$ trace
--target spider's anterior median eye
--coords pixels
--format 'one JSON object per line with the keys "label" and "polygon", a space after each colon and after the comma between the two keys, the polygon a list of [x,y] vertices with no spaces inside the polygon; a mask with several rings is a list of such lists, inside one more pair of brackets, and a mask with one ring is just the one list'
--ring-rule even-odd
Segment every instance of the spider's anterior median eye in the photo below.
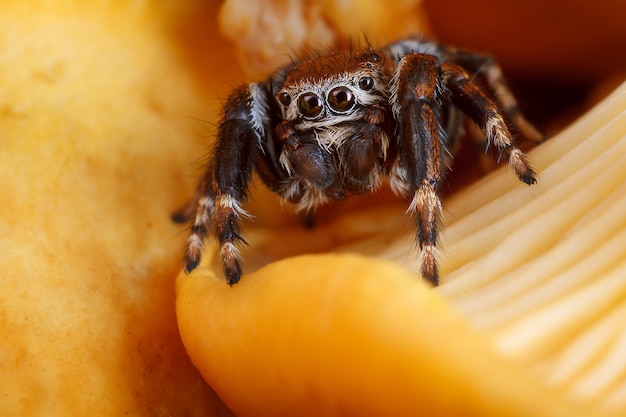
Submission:
{"label": "spider's anterior median eye", "polygon": [[332,88],[332,90],[328,93],[328,103],[333,110],[340,113],[346,112],[352,109],[356,103],[354,94],[352,92],[349,88],[343,86]]}
{"label": "spider's anterior median eye", "polygon": [[322,101],[316,94],[312,93],[305,93],[300,96],[298,100],[298,107],[303,116],[310,118],[314,117],[320,114],[322,110]]}
{"label": "spider's anterior median eye", "polygon": [[358,83],[359,87],[360,88],[365,91],[368,91],[372,89],[374,85],[374,81],[373,78],[369,77],[364,77],[360,79]]}

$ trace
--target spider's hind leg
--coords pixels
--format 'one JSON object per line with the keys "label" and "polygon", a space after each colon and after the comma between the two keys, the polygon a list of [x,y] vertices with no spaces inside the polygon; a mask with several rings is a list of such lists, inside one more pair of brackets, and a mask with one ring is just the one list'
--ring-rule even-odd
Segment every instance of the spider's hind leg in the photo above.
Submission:
{"label": "spider's hind leg", "polygon": [[524,153],[515,145],[514,140],[504,116],[498,105],[472,81],[470,75],[460,66],[452,63],[442,62],[442,76],[447,89],[451,94],[451,98],[454,104],[473,120],[476,124],[482,128],[487,136],[488,146],[494,145],[497,149],[500,156],[507,156],[519,179],[526,184],[534,184],[536,180],[536,175]]}
{"label": "spider's hind leg", "polygon": [[171,214],[171,220],[178,224],[182,224],[189,223],[193,219],[196,212],[197,201],[199,197],[197,194],[194,198],[186,202],[186,203]]}
{"label": "spider's hind leg", "polygon": [[534,127],[524,116],[521,111],[519,105],[505,79],[498,63],[492,56],[450,47],[442,47],[451,62],[453,62],[465,69],[472,76],[472,81],[481,85],[483,89],[498,106],[501,110],[505,117],[505,121],[509,124],[512,129],[519,133],[524,140],[533,144],[539,144],[545,140],[545,135]]}

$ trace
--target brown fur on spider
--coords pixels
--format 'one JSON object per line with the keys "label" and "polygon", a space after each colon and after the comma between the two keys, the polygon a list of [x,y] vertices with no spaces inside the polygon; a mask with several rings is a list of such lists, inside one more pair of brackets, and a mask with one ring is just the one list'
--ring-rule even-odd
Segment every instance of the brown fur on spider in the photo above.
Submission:
{"label": "brown fur on spider", "polygon": [[397,195],[410,199],[409,211],[416,220],[416,238],[422,253],[422,276],[436,286],[439,280],[437,252],[441,207],[439,188],[462,130],[463,118],[467,117],[483,130],[488,148],[493,146],[501,156],[507,157],[518,178],[526,184],[536,183],[536,176],[526,157],[516,145],[511,130],[536,143],[543,137],[521,114],[496,62],[490,57],[410,37],[379,49],[368,47],[335,51],[290,64],[271,75],[269,81],[246,84],[235,89],[226,102],[211,160],[191,204],[173,216],[176,221],[190,221],[190,232],[184,257],[184,270],[189,273],[199,264],[205,239],[213,229],[219,243],[225,276],[229,285],[237,284],[242,274],[242,261],[237,244],[244,243],[239,224],[252,173],[256,171],[267,187],[301,211],[308,213],[327,202],[375,190],[386,177]]}

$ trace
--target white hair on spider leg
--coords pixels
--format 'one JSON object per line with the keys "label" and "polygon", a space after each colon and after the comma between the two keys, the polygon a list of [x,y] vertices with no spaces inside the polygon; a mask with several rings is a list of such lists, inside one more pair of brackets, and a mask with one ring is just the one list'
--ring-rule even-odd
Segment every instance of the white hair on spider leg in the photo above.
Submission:
{"label": "white hair on spider leg", "polygon": [[220,256],[224,257],[225,258],[239,258],[240,256],[240,252],[236,245],[232,242],[225,242],[221,245],[220,252]]}
{"label": "white hair on spider leg", "polygon": [[485,131],[487,138],[487,147],[494,145],[500,148],[503,147],[507,147],[511,145],[510,134],[502,117],[498,115],[499,116],[489,117],[485,125]]}
{"label": "white hair on spider leg", "polygon": [[209,223],[212,213],[214,209],[214,199],[206,196],[202,196],[198,201],[199,210],[197,210],[194,222],[195,226],[200,226]]}
{"label": "white hair on spider leg", "polygon": [[228,194],[222,194],[216,197],[215,204],[219,207],[228,209],[235,213],[236,217],[243,217],[248,218],[253,217],[249,213],[242,208],[239,202],[232,195]]}

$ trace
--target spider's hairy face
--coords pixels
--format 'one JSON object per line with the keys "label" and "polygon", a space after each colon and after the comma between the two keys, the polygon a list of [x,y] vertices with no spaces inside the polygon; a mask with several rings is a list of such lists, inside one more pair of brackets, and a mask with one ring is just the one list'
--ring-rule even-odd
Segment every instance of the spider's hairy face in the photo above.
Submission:
{"label": "spider's hairy face", "polygon": [[283,120],[294,122],[294,127],[300,130],[336,125],[348,121],[359,120],[363,115],[364,109],[376,103],[383,104],[387,102],[389,94],[388,80],[383,61],[379,55],[369,50],[365,50],[357,53],[343,51],[323,56],[304,62],[290,70],[283,86],[276,96],[281,108]]}
{"label": "spider's hairy face", "polygon": [[289,200],[299,200],[298,208],[305,209],[324,203],[329,196],[340,199],[347,193],[360,192],[375,188],[379,182],[378,178],[386,159],[389,146],[389,81],[393,68],[388,67],[385,59],[370,49],[355,51],[343,51],[317,57],[301,63],[290,69],[275,96],[282,120],[276,127],[276,136],[282,147],[280,163],[292,178],[301,178],[301,181],[290,181],[283,195]]}

